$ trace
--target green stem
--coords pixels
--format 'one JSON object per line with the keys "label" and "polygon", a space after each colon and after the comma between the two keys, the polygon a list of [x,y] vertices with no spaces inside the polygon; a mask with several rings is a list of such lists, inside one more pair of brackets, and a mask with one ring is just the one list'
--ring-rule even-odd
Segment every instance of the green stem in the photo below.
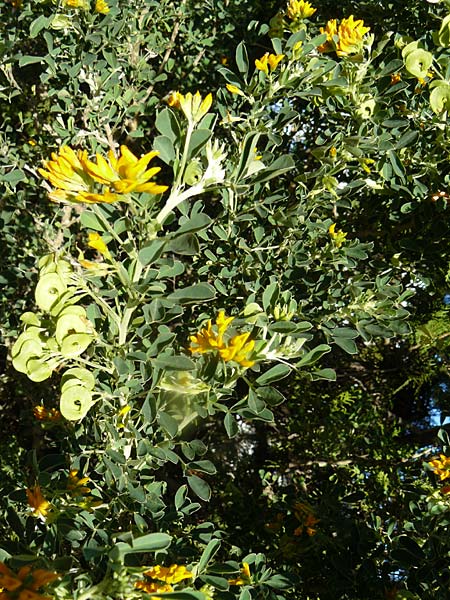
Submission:
{"label": "green stem", "polygon": [[123,246],[123,242],[122,240],[115,231],[114,229],[102,213],[100,208],[96,205],[94,204],[92,207],[95,214],[101,222],[102,224],[105,228],[119,244],[121,246]]}
{"label": "green stem", "polygon": [[[118,343],[120,347],[125,344],[128,333],[128,329],[131,318],[137,306],[126,307],[119,325],[119,338]],[[140,279],[143,269],[143,265],[139,261],[136,257],[134,271],[132,281],[133,284],[137,283]]]}

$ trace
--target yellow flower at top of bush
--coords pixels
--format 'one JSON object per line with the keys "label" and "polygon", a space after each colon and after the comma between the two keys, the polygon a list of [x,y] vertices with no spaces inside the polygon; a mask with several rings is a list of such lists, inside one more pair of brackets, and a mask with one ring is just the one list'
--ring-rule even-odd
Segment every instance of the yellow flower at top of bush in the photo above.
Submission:
{"label": "yellow flower at top of bush", "polygon": [[236,335],[225,341],[224,335],[228,327],[235,317],[227,317],[222,309],[217,316],[214,330],[210,319],[205,328],[201,329],[196,335],[190,336],[191,344],[189,349],[192,354],[196,353],[200,354],[217,351],[224,362],[234,361],[247,368],[254,365],[255,361],[249,360],[248,355],[253,351],[255,344],[254,340],[249,340],[250,332]]}
{"label": "yellow flower at top of bush", "polygon": [[0,597],[5,600],[13,599],[24,600],[48,600],[47,598],[37,593],[38,589],[54,581],[60,577],[57,573],[41,569],[36,569],[32,570],[32,567],[28,565],[21,567],[16,574],[2,562],[0,562],[0,586],[2,590]]}
{"label": "yellow flower at top of bush", "polygon": [[333,19],[327,22],[325,28],[321,27],[319,32],[328,34],[326,42],[318,47],[319,52],[327,52],[336,51],[337,56],[346,56],[350,54],[356,54],[362,50],[364,39],[364,35],[370,31],[370,27],[365,27],[362,18],[355,21],[353,15],[342,20],[338,26],[337,20]]}
{"label": "yellow flower at top of bush", "polygon": [[[54,202],[111,203],[121,200],[120,195],[136,192],[144,192],[152,194],[160,194],[167,190],[169,186],[159,185],[149,180],[160,171],[160,167],[155,167],[147,170],[148,163],[159,153],[155,151],[144,154],[141,158],[136,157],[126,146],[122,144],[118,158],[112,151],[108,151],[108,160],[96,153],[96,162],[89,160],[85,150],[76,152],[68,146],[61,147],[58,154],[52,153],[52,160],[46,161],[43,168],[38,169],[39,173],[50,182],[55,189],[49,193],[49,198]],[[98,184],[103,185],[100,190]]]}
{"label": "yellow flower at top of bush", "polygon": [[439,476],[440,480],[442,481],[450,477],[450,457],[446,457],[446,456],[440,453],[440,459],[434,459],[428,463],[432,468],[434,473]]}
{"label": "yellow flower at top of bush", "polygon": [[194,94],[190,93],[190,92],[184,95],[177,91],[170,94],[166,101],[169,106],[181,110],[192,125],[199,122],[208,112],[212,104],[212,95],[210,92],[203,100],[199,90]]}
{"label": "yellow flower at top of bush", "polygon": [[255,59],[255,65],[258,70],[262,71],[267,74],[269,73],[269,67],[270,71],[274,71],[285,55],[281,54],[274,55],[274,54],[265,53],[260,59]]}
{"label": "yellow flower at top of bush", "polygon": [[110,12],[110,8],[105,0],[96,0],[95,8],[95,12],[106,15]]}
{"label": "yellow flower at top of bush", "polygon": [[317,10],[316,8],[313,8],[309,1],[302,0],[290,0],[287,7],[287,16],[292,20],[301,20],[306,19],[312,16]]}

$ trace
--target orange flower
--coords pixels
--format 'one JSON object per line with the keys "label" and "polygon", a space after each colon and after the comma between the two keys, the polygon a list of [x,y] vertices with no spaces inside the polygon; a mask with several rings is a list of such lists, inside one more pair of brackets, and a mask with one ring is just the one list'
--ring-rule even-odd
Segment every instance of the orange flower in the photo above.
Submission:
{"label": "orange flower", "polygon": [[35,592],[40,588],[54,581],[60,577],[57,573],[41,569],[32,570],[31,566],[27,565],[20,568],[17,574],[12,571],[2,562],[0,562],[0,585],[3,589],[0,595],[1,600],[49,600],[48,598]]}
{"label": "orange flower", "polygon": [[62,417],[60,411],[55,408],[47,409],[43,405],[38,405],[33,408],[33,413],[35,418],[40,421],[59,421]]}

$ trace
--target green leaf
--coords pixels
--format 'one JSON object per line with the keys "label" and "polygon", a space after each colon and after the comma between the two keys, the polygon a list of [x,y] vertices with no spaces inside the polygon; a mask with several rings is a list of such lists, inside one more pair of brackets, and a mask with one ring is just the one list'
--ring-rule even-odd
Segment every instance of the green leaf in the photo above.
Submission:
{"label": "green leaf", "polygon": [[158,114],[155,121],[155,125],[157,129],[162,135],[167,137],[170,141],[174,143],[179,139],[181,135],[180,130],[180,126],[176,117],[173,111],[167,108],[165,108]]}
{"label": "green leaf", "polygon": [[197,237],[193,234],[189,233],[185,233],[176,237],[168,242],[167,247],[167,251],[172,252],[178,254],[182,256],[192,256],[197,255],[200,251],[199,243]]}
{"label": "green leaf", "polygon": [[154,149],[159,152],[159,158],[168,165],[172,165],[175,160],[176,156],[174,147],[173,142],[169,137],[161,135],[155,138],[153,144]]}
{"label": "green leaf", "polygon": [[171,536],[165,533],[152,533],[134,539],[131,543],[131,552],[154,552],[168,548],[170,546],[172,538]]}
{"label": "green leaf", "polygon": [[23,67],[28,65],[31,64],[41,63],[43,61],[43,57],[27,55],[26,55],[19,57],[19,67]]}
{"label": "green leaf", "polygon": [[46,28],[49,23],[50,19],[44,16],[45,15],[41,15],[31,23],[30,28],[30,32],[29,34],[30,38],[34,38],[39,34],[42,29]]}
{"label": "green leaf", "polygon": [[278,364],[273,367],[263,374],[256,379],[256,383],[259,385],[264,386],[273,382],[284,378],[288,376],[292,370],[290,366],[283,364]]}
{"label": "green leaf", "polygon": [[198,129],[193,132],[190,140],[188,152],[188,157],[191,158],[195,157],[210,138],[212,134],[211,130],[205,129]]}
{"label": "green leaf", "polygon": [[161,369],[184,371],[193,371],[195,368],[195,364],[192,360],[185,356],[181,355],[162,355],[152,361],[155,366]]}
{"label": "green leaf", "polygon": [[262,296],[264,310],[267,312],[274,308],[277,301],[280,293],[279,286],[277,282],[273,282],[267,287],[263,293],[263,298]]}
{"label": "green leaf", "polygon": [[179,289],[169,295],[168,300],[181,303],[195,303],[210,300],[216,297],[216,291],[214,287],[207,283],[199,283]]}
{"label": "green leaf", "polygon": [[228,580],[222,577],[206,574],[201,576],[200,575],[200,580],[207,584],[212,586],[217,589],[222,591],[226,591],[229,589],[229,585]]}
{"label": "green leaf", "polygon": [[291,171],[295,167],[295,163],[291,155],[283,155],[278,158],[270,165],[265,169],[260,171],[252,177],[252,182],[256,183],[260,183],[268,181],[286,172]]}
{"label": "green leaf", "polygon": [[208,564],[219,550],[221,545],[221,541],[217,539],[212,539],[207,545],[202,554],[200,558],[199,562],[197,566],[197,574],[201,574],[205,569]]}
{"label": "green leaf", "polygon": [[245,45],[242,40],[237,46],[235,55],[236,57],[236,63],[239,70],[242,75],[246,78],[248,74],[249,67],[249,63],[248,54]]}
{"label": "green leaf", "polygon": [[104,227],[99,219],[96,214],[85,209],[81,214],[80,219],[81,224],[85,227],[96,231],[103,232],[105,231]]}
{"label": "green leaf", "polygon": [[164,250],[166,243],[166,239],[154,239],[149,243],[142,247],[138,254],[138,260],[143,266],[147,266],[155,261],[160,257]]}
{"label": "green leaf", "polygon": [[187,233],[191,233],[196,232],[202,230],[206,228],[212,223],[212,219],[207,215],[203,213],[196,213],[182,223],[180,227],[173,235],[176,236]]}
{"label": "green leaf", "polygon": [[195,461],[188,463],[187,468],[193,470],[207,473],[213,475],[217,473],[217,470],[215,466],[211,461],[207,460],[202,460],[198,461]]}
{"label": "green leaf", "polygon": [[195,475],[189,475],[187,479],[189,486],[192,490],[200,499],[205,501],[209,501],[211,494],[211,489],[209,485],[206,481]]}
{"label": "green leaf", "polygon": [[177,435],[178,431],[178,424],[177,420],[167,413],[162,411],[158,412],[158,421],[161,427],[168,433],[171,438],[173,438]]}
{"label": "green leaf", "polygon": [[238,432],[239,431],[237,422],[234,416],[230,413],[226,413],[226,414],[224,418],[224,424],[227,434],[230,439],[236,436]]}
{"label": "green leaf", "polygon": [[335,337],[334,342],[347,353],[350,354],[356,354],[358,353],[358,349],[356,344],[353,339],[341,337]]}
{"label": "green leaf", "polygon": [[310,365],[316,362],[326,353],[330,352],[331,348],[327,344],[322,344],[310,351],[299,361],[298,366],[305,366]]}

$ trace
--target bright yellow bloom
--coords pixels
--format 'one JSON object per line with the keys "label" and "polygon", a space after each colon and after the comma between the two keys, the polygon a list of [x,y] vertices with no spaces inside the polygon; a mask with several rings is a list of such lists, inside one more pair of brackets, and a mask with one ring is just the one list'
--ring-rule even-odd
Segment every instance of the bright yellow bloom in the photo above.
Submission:
{"label": "bright yellow bloom", "polygon": [[60,411],[54,408],[48,409],[41,405],[38,405],[33,408],[33,413],[35,418],[40,421],[59,421],[62,417]]}
{"label": "bright yellow bloom", "polygon": [[434,473],[439,476],[440,480],[442,481],[450,477],[450,457],[446,457],[446,456],[440,453],[440,459],[434,459],[428,463],[433,469]]}
{"label": "bright yellow bloom", "polygon": [[89,477],[79,478],[78,475],[78,470],[73,469],[69,473],[67,484],[67,489],[72,496],[78,496],[88,494],[92,491],[89,487],[85,487],[85,484],[89,482]]}
{"label": "bright yellow bloom", "polygon": [[108,153],[108,162],[99,154],[96,155],[96,163],[85,158],[83,162],[84,169],[94,181],[112,187],[114,191],[119,194],[127,194],[133,192],[145,192],[153,194],[160,194],[167,190],[168,186],[160,185],[148,181],[161,170],[159,166],[146,170],[148,164],[158,153],[156,150],[145,154],[140,158],[136,157],[124,144],[120,148],[120,154],[118,158],[111,150]]}
{"label": "bright yellow bloom", "polygon": [[257,69],[262,71],[268,74],[269,70],[274,71],[277,67],[280,61],[284,58],[284,54],[275,55],[273,54],[266,53],[259,59],[255,59],[255,65]]}
{"label": "bright yellow bloom", "polygon": [[[135,587],[143,590],[149,594],[156,593],[165,593],[174,591],[171,585],[158,583],[158,582],[139,581],[135,583]],[[160,596],[151,596],[150,600],[160,600]]]}
{"label": "bright yellow bloom", "polygon": [[5,600],[49,600],[35,591],[40,588],[54,581],[60,577],[57,573],[41,569],[36,569],[32,570],[32,567],[28,565],[20,568],[17,574],[12,571],[2,562],[0,562],[0,586],[2,589],[0,593],[0,599]]}
{"label": "bright yellow bloom", "polygon": [[176,564],[174,564],[169,567],[165,567],[160,565],[157,565],[146,571],[143,573],[148,577],[162,581],[167,584],[175,584],[185,579],[189,579],[193,576],[192,572],[188,571],[184,565],[179,566]]}
{"label": "bright yellow bloom", "polygon": [[231,338],[227,347],[218,350],[222,359],[227,362],[232,360],[239,363],[242,367],[250,367],[254,365],[255,361],[248,360],[247,356],[251,353],[254,348],[255,344],[254,340],[247,341],[251,333],[249,332],[243,334],[237,335]]}
{"label": "bright yellow bloom", "polygon": [[203,100],[199,90],[194,94],[190,93],[190,92],[184,95],[177,91],[171,93],[167,100],[168,105],[175,108],[180,109],[191,124],[197,123],[208,113],[212,103],[212,95],[210,92]]}
{"label": "bright yellow bloom", "polygon": [[242,96],[244,96],[244,93],[241,89],[234,85],[229,83],[227,83],[226,86],[226,88],[230,93]]}
{"label": "bright yellow bloom", "polygon": [[214,331],[211,319],[209,320],[205,328],[201,329],[196,335],[190,336],[191,344],[189,348],[190,352],[199,354],[217,351],[224,362],[233,361],[244,367],[249,367],[256,363],[247,358],[255,346],[254,340],[249,340],[250,332],[237,335],[232,337],[226,342],[223,338],[230,324],[234,319],[234,317],[227,317],[222,309],[216,319]]}
{"label": "bright yellow bloom", "polygon": [[306,19],[312,16],[317,10],[316,8],[313,8],[310,2],[302,0],[290,0],[287,7],[287,15],[290,19],[295,20],[301,20]]}
{"label": "bright yellow bloom", "polygon": [[95,8],[95,12],[105,15],[109,13],[110,9],[106,1],[104,0],[96,0]]}
{"label": "bright yellow bloom", "polygon": [[239,578],[228,580],[229,585],[237,585],[235,586],[246,585],[250,583],[251,583],[251,575],[250,571],[249,564],[245,562],[242,563],[243,567],[241,569]]}
{"label": "bright yellow bloom", "polygon": [[336,230],[336,223],[334,223],[328,228],[328,232],[330,236],[337,248],[340,248],[345,240],[346,240],[347,234],[348,233],[341,231],[343,230]]}
{"label": "bright yellow bloom", "polygon": [[97,250],[98,252],[104,256],[109,257],[110,255],[109,251],[106,244],[103,240],[101,236],[96,232],[90,232],[88,238],[88,246],[92,248]]}
{"label": "bright yellow bloom", "polygon": [[[345,56],[357,53],[361,51],[363,44],[363,36],[370,31],[370,27],[365,27],[362,18],[355,21],[352,14],[348,19],[343,18],[338,27],[336,18],[328,21],[325,28],[321,27],[319,32],[327,34],[327,41],[318,47],[319,52],[325,52],[336,51],[337,56]],[[337,35],[338,40],[334,39]]]}
{"label": "bright yellow bloom", "polygon": [[34,516],[39,517],[45,520],[50,510],[51,505],[43,496],[39,484],[33,487],[26,490],[28,501],[29,506],[33,509]]}

